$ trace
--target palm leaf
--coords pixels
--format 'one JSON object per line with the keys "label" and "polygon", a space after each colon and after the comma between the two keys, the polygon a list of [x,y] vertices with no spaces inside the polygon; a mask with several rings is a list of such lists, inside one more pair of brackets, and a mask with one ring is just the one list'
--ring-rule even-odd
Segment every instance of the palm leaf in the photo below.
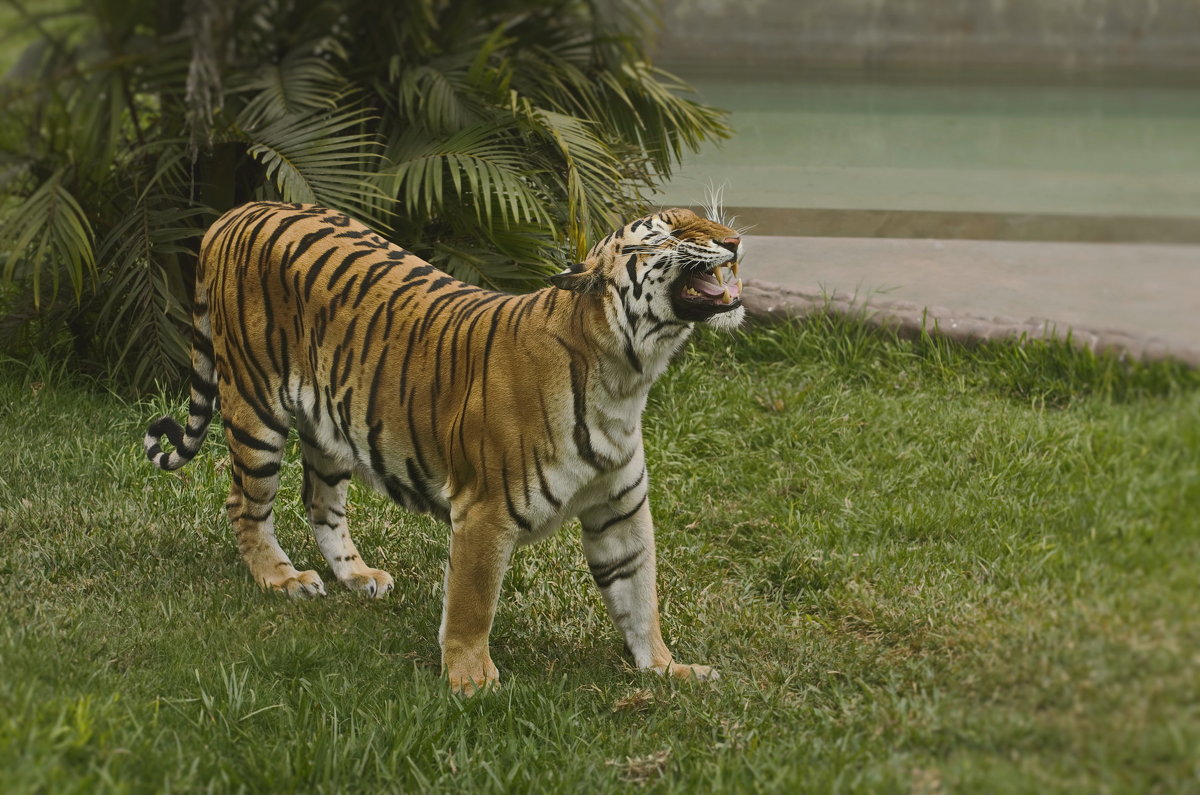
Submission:
{"label": "palm leaf", "polygon": [[410,208],[418,208],[427,216],[432,216],[450,206],[447,194],[447,186],[454,199],[473,208],[476,221],[488,225],[537,224],[553,230],[552,218],[543,198],[533,187],[526,154],[510,133],[493,125],[479,125],[464,130],[444,141],[431,141],[419,133],[411,132],[398,138],[389,148],[389,158],[394,164],[385,174],[384,190],[400,199]]}
{"label": "palm leaf", "polygon": [[275,186],[284,201],[323,204],[332,208],[345,210],[379,227],[386,227],[380,209],[385,198],[375,185],[371,165],[379,159],[377,137],[363,128],[369,118],[361,108],[352,108],[338,113],[312,112],[296,117],[286,117],[259,130],[242,132],[250,144],[248,153],[265,166],[267,180]]}
{"label": "palm leaf", "polygon": [[124,371],[127,378],[137,384],[148,386],[155,378],[177,371],[188,364],[190,344],[183,331],[190,325],[190,285],[183,284],[179,258],[193,256],[194,248],[186,243],[202,235],[203,226],[200,222],[212,213],[205,207],[178,207],[163,194],[142,195],[102,242],[98,252],[105,276],[103,294],[107,297],[99,304],[98,321],[104,331],[97,341],[112,372]]}
{"label": "palm leaf", "polygon": [[85,214],[73,195],[63,184],[65,169],[58,169],[27,197],[14,206],[6,208],[0,228],[0,249],[9,253],[3,268],[3,281],[10,283],[17,279],[28,279],[32,285],[35,305],[40,305],[44,272],[48,270],[52,285],[51,296],[56,296],[63,276],[70,282],[77,298],[82,294],[85,278],[96,271],[92,229]]}
{"label": "palm leaf", "polygon": [[331,54],[344,55],[337,40],[327,37],[292,48],[278,63],[263,64],[237,85],[233,92],[251,94],[250,99],[237,117],[237,125],[244,129],[252,129],[289,117],[297,117],[314,110],[336,111],[339,98],[345,94],[346,81],[327,57]]}
{"label": "palm leaf", "polygon": [[619,161],[612,149],[597,135],[595,126],[575,117],[548,111],[531,113],[528,118],[532,129],[550,143],[565,168],[566,206],[568,243],[575,259],[582,258],[590,246],[589,238],[599,236],[610,224],[609,209],[624,210],[634,204],[636,197],[630,195]]}

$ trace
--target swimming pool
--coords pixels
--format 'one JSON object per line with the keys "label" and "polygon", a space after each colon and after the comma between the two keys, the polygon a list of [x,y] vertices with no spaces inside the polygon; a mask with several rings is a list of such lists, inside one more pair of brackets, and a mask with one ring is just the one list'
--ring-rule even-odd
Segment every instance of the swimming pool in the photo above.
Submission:
{"label": "swimming pool", "polygon": [[689,157],[657,199],[664,204],[699,204],[709,182],[725,186],[725,203],[733,207],[966,212],[1200,220],[1200,85],[1132,85],[1058,82],[957,80],[857,75],[813,75],[800,79],[688,76],[705,102],[730,110],[734,137]]}

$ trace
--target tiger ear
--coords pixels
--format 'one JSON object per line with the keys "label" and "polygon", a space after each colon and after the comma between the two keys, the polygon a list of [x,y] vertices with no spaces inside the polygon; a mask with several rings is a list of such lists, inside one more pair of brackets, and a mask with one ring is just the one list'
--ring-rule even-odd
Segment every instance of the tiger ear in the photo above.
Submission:
{"label": "tiger ear", "polygon": [[597,278],[596,273],[582,264],[577,263],[570,266],[563,271],[550,277],[551,284],[558,288],[581,293],[589,293],[602,291],[603,284],[601,279]]}

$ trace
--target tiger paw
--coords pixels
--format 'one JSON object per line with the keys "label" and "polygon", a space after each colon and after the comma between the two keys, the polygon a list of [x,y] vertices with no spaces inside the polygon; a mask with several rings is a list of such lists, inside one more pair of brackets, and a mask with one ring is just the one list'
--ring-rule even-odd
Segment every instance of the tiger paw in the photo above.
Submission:
{"label": "tiger paw", "polygon": [[393,577],[386,571],[370,568],[366,568],[361,571],[350,574],[342,579],[342,583],[350,590],[370,598],[381,598],[393,590],[394,582]]}
{"label": "tiger paw", "polygon": [[493,666],[491,672],[484,672],[480,675],[462,674],[451,673],[449,677],[451,692],[456,695],[473,696],[481,691],[498,689],[500,685],[498,672]]}
{"label": "tiger paw", "polygon": [[326,595],[323,582],[317,573],[312,570],[300,572],[293,570],[292,576],[281,576],[277,578],[264,580],[261,585],[274,591],[284,593],[291,598],[309,598]]}
{"label": "tiger paw", "polygon": [[446,661],[446,668],[452,693],[471,696],[482,690],[497,689],[500,683],[498,670],[485,652],[481,655],[467,654],[450,656],[459,658]]}
{"label": "tiger paw", "polygon": [[719,673],[710,666],[682,664],[672,662],[666,665],[653,666],[652,670],[661,675],[668,675],[679,679],[701,681],[711,681],[719,679]]}

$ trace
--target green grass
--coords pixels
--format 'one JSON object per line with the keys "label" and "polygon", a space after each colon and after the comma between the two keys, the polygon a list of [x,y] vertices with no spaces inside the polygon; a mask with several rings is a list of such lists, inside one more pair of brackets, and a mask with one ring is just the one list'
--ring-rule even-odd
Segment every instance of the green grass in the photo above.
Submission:
{"label": "green grass", "polygon": [[[397,576],[392,598],[371,604],[334,587],[325,600],[295,604],[255,589],[237,556],[223,514],[225,452],[216,436],[179,477],[152,470],[141,455],[145,423],[165,410],[184,413],[179,399],[130,403],[65,377],[43,362],[7,366],[0,381],[0,582],[0,788],[6,792],[181,791],[613,791],[639,779],[648,791],[1180,791],[1200,788],[1200,619],[1195,608],[1200,577],[1200,376],[1169,365],[1133,367],[1054,346],[961,348],[935,340],[901,343],[852,322],[824,319],[737,336],[702,335],[654,390],[646,420],[665,632],[678,659],[717,665],[723,678],[713,686],[671,682],[630,670],[585,567],[574,526],[515,557],[491,642],[505,684],[500,692],[468,700],[451,697],[438,677],[437,630],[446,529],[357,490],[351,520],[365,558]],[[326,571],[299,512],[297,458],[285,466],[279,535],[299,565]]]}

